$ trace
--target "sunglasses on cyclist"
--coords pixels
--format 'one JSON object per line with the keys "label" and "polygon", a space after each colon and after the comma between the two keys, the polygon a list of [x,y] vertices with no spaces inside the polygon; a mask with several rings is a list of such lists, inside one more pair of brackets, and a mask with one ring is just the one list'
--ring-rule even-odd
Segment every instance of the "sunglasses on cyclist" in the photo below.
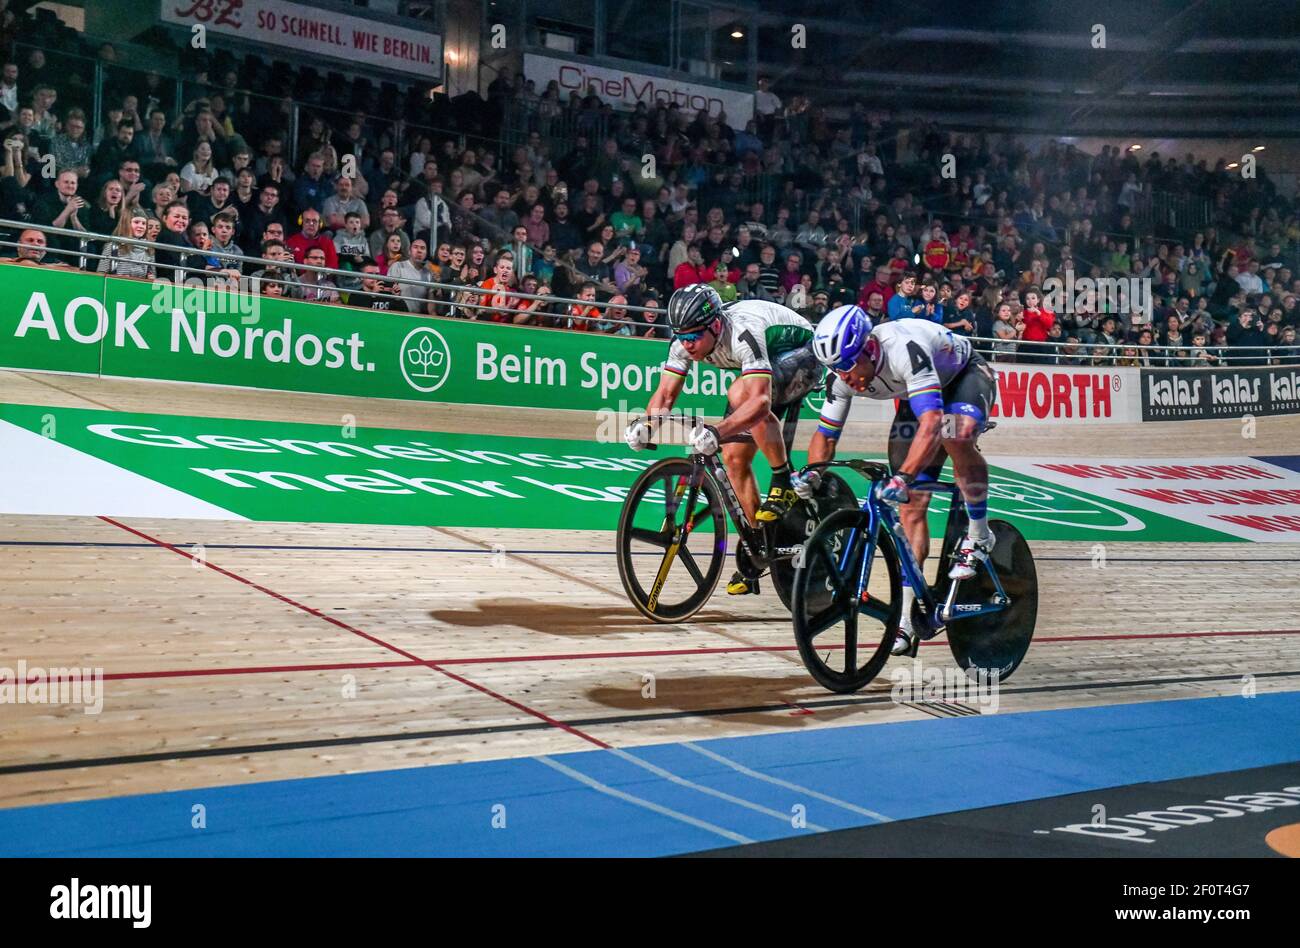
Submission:
{"label": "sunglasses on cyclist", "polygon": [[674,333],[673,340],[684,342],[694,342],[701,338],[705,331],[703,329],[692,332],[684,333]]}

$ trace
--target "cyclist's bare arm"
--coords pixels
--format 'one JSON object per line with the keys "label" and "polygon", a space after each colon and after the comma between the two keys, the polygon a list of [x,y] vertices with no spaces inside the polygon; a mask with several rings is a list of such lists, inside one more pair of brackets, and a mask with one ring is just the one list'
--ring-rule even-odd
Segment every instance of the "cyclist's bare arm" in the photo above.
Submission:
{"label": "cyclist's bare arm", "polygon": [[767,420],[771,413],[771,375],[755,375],[748,377],[742,377],[736,385],[737,392],[733,412],[716,425],[719,437],[728,437],[751,430],[755,426]]}
{"label": "cyclist's bare arm", "polygon": [[808,451],[808,464],[815,464],[829,461],[834,458],[838,441],[829,437],[819,429],[813,432]]}
{"label": "cyclist's bare arm", "polygon": [[909,447],[908,453],[898,473],[905,473],[916,476],[925,470],[933,461],[941,442],[943,411],[935,409],[921,414],[918,421],[918,429]]}
{"label": "cyclist's bare arm", "polygon": [[685,382],[685,377],[666,371],[661,373],[659,385],[647,408],[647,415],[665,414],[671,410],[681,392]]}

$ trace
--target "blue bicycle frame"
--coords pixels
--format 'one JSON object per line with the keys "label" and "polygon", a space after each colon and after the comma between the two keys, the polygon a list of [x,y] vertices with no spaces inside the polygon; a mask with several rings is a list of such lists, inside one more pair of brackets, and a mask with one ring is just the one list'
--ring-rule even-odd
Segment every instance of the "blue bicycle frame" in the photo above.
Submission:
{"label": "blue bicycle frame", "polygon": [[[857,461],[832,462],[824,466],[850,466],[871,481],[867,499],[862,503],[861,510],[866,516],[866,548],[859,571],[855,593],[858,602],[869,582],[879,528],[883,526],[894,536],[903,582],[912,588],[922,608],[927,628],[914,630],[922,640],[932,638],[955,618],[968,618],[1003,610],[1010,602],[991,563],[983,563],[996,590],[990,602],[979,604],[957,604],[956,599],[961,580],[949,582],[943,605],[937,609],[933,591],[926,581],[903,529],[895,506],[880,499],[879,494],[886,470],[881,465]],[[926,490],[949,494],[954,504],[960,501],[960,491],[954,483],[930,481],[913,484],[911,490]],[[841,554],[838,566],[840,576],[844,574],[863,526],[859,525],[852,530]]]}

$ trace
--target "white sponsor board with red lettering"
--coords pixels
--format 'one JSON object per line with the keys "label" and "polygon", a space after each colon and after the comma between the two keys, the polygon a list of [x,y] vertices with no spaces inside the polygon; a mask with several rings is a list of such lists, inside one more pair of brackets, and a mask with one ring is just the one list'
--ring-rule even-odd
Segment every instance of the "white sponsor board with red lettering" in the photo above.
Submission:
{"label": "white sponsor board with red lettering", "polygon": [[281,0],[161,0],[161,20],[189,28],[199,24],[208,31],[252,42],[291,48],[302,53],[314,53],[349,62],[361,63],[435,79],[441,77],[443,51],[441,35]]}
{"label": "white sponsor board with red lettering", "polygon": [[591,92],[618,108],[631,109],[641,102],[652,109],[659,103],[676,104],[678,108],[692,114],[702,109],[714,116],[725,111],[728,125],[741,130],[753,116],[754,93],[701,84],[564,59],[527,53],[523,56],[525,78],[535,81],[539,93],[553,80],[558,83],[563,101],[567,102],[572,91],[584,96]]}
{"label": "white sponsor board with red lettering", "polygon": [[1080,458],[1002,458],[990,459],[997,466],[1022,472],[1101,498],[1113,500],[1253,541],[1300,542],[1300,472],[1252,457],[1228,457],[1184,459],[1110,458],[1095,460]]}
{"label": "white sponsor board with red lettering", "polygon": [[[993,363],[998,382],[998,396],[991,417],[1004,429],[1026,425],[1095,425],[1100,423],[1141,421],[1140,377],[1137,368],[1084,368]],[[896,404],[893,400],[880,401],[858,396],[851,408],[850,420],[860,422],[888,421],[894,417]],[[812,407],[819,412],[825,400],[820,392],[808,398]]]}

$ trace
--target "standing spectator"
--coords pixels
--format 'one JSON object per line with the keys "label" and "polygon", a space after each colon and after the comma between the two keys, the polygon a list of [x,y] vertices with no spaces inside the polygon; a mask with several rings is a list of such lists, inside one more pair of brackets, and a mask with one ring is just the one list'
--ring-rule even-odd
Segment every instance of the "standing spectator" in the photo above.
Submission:
{"label": "standing spectator", "polygon": [[91,144],[85,133],[85,117],[83,111],[74,108],[69,110],[63,132],[53,137],[51,150],[55,157],[55,166],[57,171],[71,170],[80,178],[88,177],[90,170]]}
{"label": "standing spectator", "polygon": [[147,176],[155,179],[168,170],[177,167],[176,146],[168,131],[166,114],[160,109],[155,109],[149,115],[149,124],[143,134],[134,135],[133,146],[137,158],[146,169]]}
{"label": "standing spectator", "polygon": [[124,207],[124,189],[121,183],[115,179],[110,179],[101,187],[96,200],[87,210],[86,229],[95,234],[108,235],[117,234]]}
{"label": "standing spectator", "polygon": [[406,221],[397,207],[391,206],[383,209],[380,219],[382,225],[370,235],[369,242],[370,255],[377,259],[383,254],[391,236],[396,235],[400,238],[402,255],[406,256],[409,252],[409,239],[404,230]]}
{"label": "standing spectator", "polygon": [[1042,306],[1041,292],[1035,287],[1026,291],[1024,296],[1025,306],[1022,314],[1024,321],[1024,329],[1021,337],[1026,344],[1020,347],[1021,361],[1028,363],[1039,363],[1047,360],[1042,357],[1048,347],[1042,345],[1048,338],[1049,330],[1056,320],[1055,314]]}
{"label": "standing spectator", "polygon": [[297,211],[304,212],[310,209],[320,213],[323,209],[325,201],[333,192],[332,186],[324,174],[325,162],[324,157],[318,153],[314,153],[307,159],[304,169],[304,173],[293,182],[293,202]]}
{"label": "standing spectator", "polygon": [[[75,171],[70,169],[59,173],[56,178],[54,192],[43,196],[37,200],[33,209],[32,218],[35,223],[85,232],[89,229],[80,219],[79,214],[87,207],[87,202],[77,194],[79,179]],[[50,234],[48,245],[51,250],[75,251],[80,247],[76,238]],[[65,254],[52,254],[58,262],[71,263],[73,258]]]}
{"label": "standing spectator", "polygon": [[[428,246],[426,241],[419,237],[411,241],[409,257],[387,266],[387,276],[416,281],[425,284],[433,282],[434,275],[428,260]],[[429,298],[429,287],[408,283],[397,283],[398,291],[407,310],[412,313],[423,314],[430,313]]]}
{"label": "standing spectator", "polygon": [[327,229],[332,232],[341,232],[347,228],[346,218],[349,213],[354,213],[359,217],[363,231],[369,226],[369,212],[364,201],[355,194],[355,183],[352,177],[342,176],[336,181],[334,192],[323,201],[321,211]]}
{"label": "standing spectator", "polygon": [[241,236],[244,243],[260,243],[268,226],[278,224],[282,229],[287,229],[286,219],[280,207],[280,191],[278,186],[273,183],[268,183],[259,190],[257,204],[244,220],[244,229]]}

